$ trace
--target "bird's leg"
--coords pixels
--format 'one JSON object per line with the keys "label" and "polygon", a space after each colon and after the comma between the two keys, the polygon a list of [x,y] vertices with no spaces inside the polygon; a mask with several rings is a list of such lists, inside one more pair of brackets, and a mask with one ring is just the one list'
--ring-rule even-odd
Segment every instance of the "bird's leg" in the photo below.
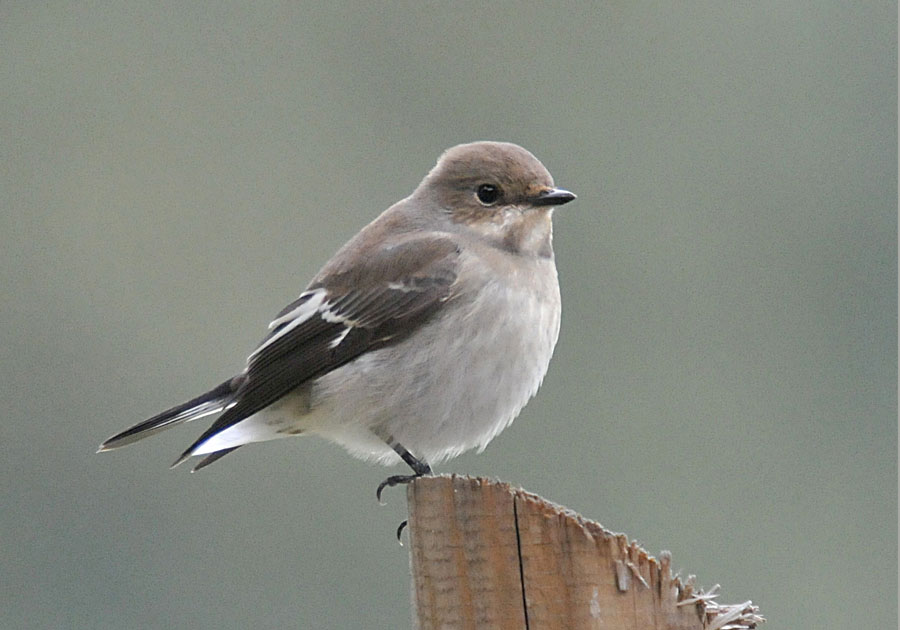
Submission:
{"label": "bird's leg", "polygon": [[424,475],[428,475],[432,473],[430,466],[425,462],[416,458],[403,446],[391,437],[385,441],[410,467],[414,474],[410,475],[397,475],[391,476],[380,483],[376,491],[376,496],[379,502],[381,502],[381,495],[383,490],[387,487],[391,487],[402,484],[407,484],[419,477]]}

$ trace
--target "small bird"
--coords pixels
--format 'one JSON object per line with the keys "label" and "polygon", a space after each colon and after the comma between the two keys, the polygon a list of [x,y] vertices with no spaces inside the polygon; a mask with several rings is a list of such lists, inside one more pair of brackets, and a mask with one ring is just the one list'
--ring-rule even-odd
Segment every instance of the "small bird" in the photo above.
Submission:
{"label": "small bird", "polygon": [[550,173],[531,153],[513,143],[475,142],[448,149],[411,195],[390,207],[343,246],[304,290],[269,323],[267,335],[249,357],[242,372],[201,395],[108,438],[99,448],[101,452],[124,446],[174,425],[215,414],[222,414],[184,452],[172,467],[193,456],[204,456],[192,470],[199,470],[246,444],[297,435],[317,435],[341,445],[354,456],[384,464],[406,461],[414,474],[388,477],[377,490],[432,473],[429,466],[473,448],[482,449],[514,419],[540,386],[559,335],[561,304],[552,243],[552,209],[577,198],[572,192],[556,187]]}

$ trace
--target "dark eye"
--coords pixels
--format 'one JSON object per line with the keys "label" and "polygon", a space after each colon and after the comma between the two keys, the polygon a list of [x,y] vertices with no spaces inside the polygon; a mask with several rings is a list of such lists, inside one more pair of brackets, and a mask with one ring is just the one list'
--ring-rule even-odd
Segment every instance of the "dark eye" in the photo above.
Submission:
{"label": "dark eye", "polygon": [[501,191],[499,187],[491,184],[480,184],[476,191],[476,195],[480,203],[487,206],[494,204],[501,196]]}

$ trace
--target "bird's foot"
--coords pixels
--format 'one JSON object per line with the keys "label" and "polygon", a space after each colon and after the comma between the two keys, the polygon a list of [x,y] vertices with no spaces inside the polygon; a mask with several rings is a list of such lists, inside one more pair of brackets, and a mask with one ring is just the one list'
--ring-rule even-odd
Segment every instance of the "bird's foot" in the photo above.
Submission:
{"label": "bird's foot", "polygon": [[409,475],[398,475],[390,476],[379,484],[376,490],[376,498],[380,504],[385,505],[381,498],[382,493],[385,488],[392,487],[399,485],[405,485],[424,475],[431,473],[430,467],[427,471],[419,472]]}
{"label": "bird's foot", "polygon": [[430,466],[423,460],[417,458],[391,436],[388,436],[385,440],[387,444],[391,447],[412,470],[414,474],[408,475],[397,475],[389,477],[379,484],[376,491],[376,497],[379,503],[384,505],[381,499],[381,494],[386,487],[392,487],[403,484],[408,484],[419,477],[432,474]]}

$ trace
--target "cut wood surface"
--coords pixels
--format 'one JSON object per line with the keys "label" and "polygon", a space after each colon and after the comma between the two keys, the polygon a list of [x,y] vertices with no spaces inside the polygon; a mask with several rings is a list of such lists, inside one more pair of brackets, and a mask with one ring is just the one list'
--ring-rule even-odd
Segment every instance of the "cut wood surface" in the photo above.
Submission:
{"label": "cut wood surface", "polygon": [[414,624],[421,629],[557,629],[744,630],[764,621],[750,601],[735,605],[718,605],[713,601],[717,587],[705,592],[695,590],[693,576],[683,580],[672,574],[669,553],[663,552],[656,560],[623,534],[615,534],[567,509],[504,483],[459,476],[430,476],[417,479],[408,486],[410,551]]}

